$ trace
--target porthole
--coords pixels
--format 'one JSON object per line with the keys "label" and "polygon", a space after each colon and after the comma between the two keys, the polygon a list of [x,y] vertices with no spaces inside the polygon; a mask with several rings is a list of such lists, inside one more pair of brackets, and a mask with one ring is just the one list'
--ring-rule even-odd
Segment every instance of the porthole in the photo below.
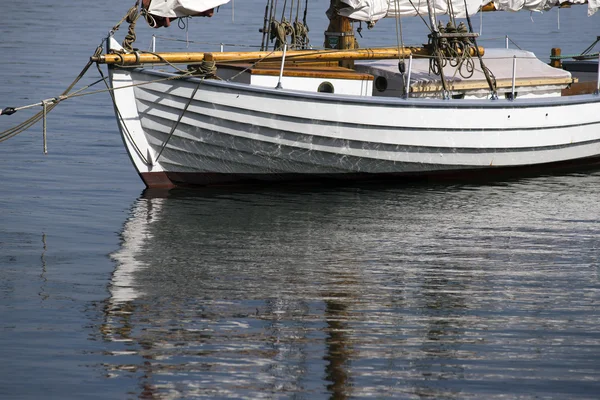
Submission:
{"label": "porthole", "polygon": [[322,82],[319,86],[317,90],[318,92],[323,93],[334,93],[334,85],[329,82]]}
{"label": "porthole", "polygon": [[384,92],[388,87],[388,82],[386,78],[382,76],[378,76],[375,80],[374,85],[375,83],[375,88],[380,92]]}

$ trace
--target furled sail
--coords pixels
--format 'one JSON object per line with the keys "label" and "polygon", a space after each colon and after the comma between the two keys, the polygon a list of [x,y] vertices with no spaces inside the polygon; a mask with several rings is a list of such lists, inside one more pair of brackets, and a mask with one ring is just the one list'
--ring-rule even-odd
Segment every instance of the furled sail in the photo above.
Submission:
{"label": "furled sail", "polygon": [[228,3],[231,0],[152,0],[148,8],[148,12],[153,15],[165,18],[173,18],[191,16],[200,15],[205,12],[224,4]]}
{"label": "furled sail", "polygon": [[535,11],[546,11],[556,6],[559,6],[566,3],[573,4],[588,4],[588,16],[592,15],[600,9],[600,0],[494,0],[490,2],[486,0],[485,3],[493,3],[495,9],[503,11],[518,11],[522,10]]}
{"label": "furled sail", "polygon": [[[340,1],[348,6],[339,10],[339,14],[355,20],[374,22],[384,17],[394,17],[397,15],[404,17],[420,15],[424,16],[428,15],[428,5],[426,0],[342,0]],[[462,18],[466,17],[467,13],[470,15],[477,13],[482,4],[482,0],[451,0],[450,3],[455,17]],[[449,1],[445,0],[431,0],[432,5],[436,15],[444,15],[449,14]],[[483,4],[489,2],[489,0],[483,0]]]}
{"label": "furled sail", "polygon": [[[518,11],[524,9],[530,11],[545,11],[566,2],[572,4],[583,4],[588,3],[588,12],[590,16],[600,9],[600,0],[465,0],[431,0],[432,6],[436,15],[445,15],[451,13],[458,18],[464,18],[467,14],[472,15],[478,12],[481,7],[489,3],[493,3],[496,10],[509,11]],[[340,0],[345,6],[338,11],[340,15],[355,20],[373,22],[385,17],[428,15],[428,7],[427,0]]]}

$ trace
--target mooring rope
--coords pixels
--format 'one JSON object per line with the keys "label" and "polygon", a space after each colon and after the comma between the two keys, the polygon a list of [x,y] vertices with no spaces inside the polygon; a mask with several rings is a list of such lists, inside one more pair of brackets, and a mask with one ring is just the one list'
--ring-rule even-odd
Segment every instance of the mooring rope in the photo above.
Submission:
{"label": "mooring rope", "polygon": [[[91,60],[90,60],[75,79],[61,95],[53,98],[44,100],[41,102],[21,107],[5,107],[0,113],[0,115],[11,115],[20,110],[31,108],[37,106],[43,106],[43,109],[27,120],[16,126],[0,133],[0,142],[4,141],[30,128],[46,116],[60,102],[68,98],[68,94],[87,72],[93,63]],[[95,57],[102,55],[102,47],[100,44],[94,53]]]}
{"label": "mooring rope", "polygon": [[[113,92],[118,89],[122,89],[151,84],[157,82],[180,79],[186,78],[192,76],[192,72],[180,69],[181,74],[140,83],[134,83],[117,88],[112,88],[108,86],[107,79],[103,74],[98,64],[96,65],[101,74],[102,78],[90,84],[71,93],[72,88],[82,79],[94,62],[89,61],[77,77],[61,95],[35,103],[19,107],[6,107],[0,111],[0,115],[11,115],[19,111],[36,107],[45,107],[45,113],[43,109],[25,121],[0,133],[0,142],[7,140],[29,129],[41,120],[61,102],[68,99],[92,95],[106,92],[110,93],[114,102]],[[101,82],[105,82],[107,88],[88,92],[83,91]],[[97,57],[102,54],[102,46],[98,46],[93,57]]]}

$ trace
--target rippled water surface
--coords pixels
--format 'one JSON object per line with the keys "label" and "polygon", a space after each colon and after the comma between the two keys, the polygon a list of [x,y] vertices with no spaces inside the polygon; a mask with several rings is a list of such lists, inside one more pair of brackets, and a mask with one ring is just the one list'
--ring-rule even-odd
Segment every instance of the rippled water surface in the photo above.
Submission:
{"label": "rippled water surface", "polygon": [[[600,173],[593,171],[497,182],[455,184],[268,187],[229,190],[145,192],[122,147],[106,93],[62,102],[48,117],[49,155],[43,156],[39,126],[0,145],[0,399],[70,398],[361,398],[438,399],[490,398],[597,399],[600,392]],[[4,4],[0,46],[0,107],[30,104],[60,94],[77,75],[101,39],[130,6],[115,0],[100,3],[60,1],[30,1]],[[585,18],[585,8],[561,10],[559,31],[556,11],[537,15],[498,13],[484,15],[482,32],[487,39],[509,35],[519,44],[546,58],[551,46],[562,47],[565,54],[582,50],[595,39],[600,15]],[[187,33],[189,40],[257,44],[264,3],[254,1],[236,2],[235,22],[228,5],[215,18],[192,24]],[[364,30],[364,44],[395,44],[394,21],[383,21],[372,31]],[[324,4],[312,0],[311,41],[319,43],[326,24],[320,17]],[[23,111],[11,116],[0,116],[0,132],[26,119],[33,112]],[[405,22],[406,42],[422,41],[420,21]],[[186,31],[174,28],[153,33],[185,40]],[[140,24],[140,48],[149,46],[149,30]],[[100,75],[92,71],[84,83],[92,83]]]}

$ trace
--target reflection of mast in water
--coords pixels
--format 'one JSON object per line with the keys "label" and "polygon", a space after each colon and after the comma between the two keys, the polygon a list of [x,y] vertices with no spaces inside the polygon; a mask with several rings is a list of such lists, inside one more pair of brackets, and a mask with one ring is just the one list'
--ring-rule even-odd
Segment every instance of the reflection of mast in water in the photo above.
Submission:
{"label": "reflection of mast in water", "polygon": [[340,298],[335,300],[329,299],[325,301],[326,307],[325,313],[327,324],[326,353],[324,358],[328,363],[326,366],[326,378],[331,383],[326,386],[331,395],[331,400],[340,400],[347,399],[351,394],[350,375],[348,369],[353,350],[349,339],[346,334],[349,329],[347,320],[348,316],[347,310],[348,306],[341,300],[345,295],[339,296]]}
{"label": "reflection of mast in water", "polygon": [[[458,272],[456,268],[452,268],[450,273],[447,265],[428,266],[421,290],[424,302],[422,309],[428,326],[421,347],[421,355],[414,366],[426,380],[418,385],[417,392],[425,396],[436,394],[432,387],[428,387],[426,382],[455,378],[464,373],[464,367],[456,361],[462,358],[469,358],[467,354],[459,355],[460,349],[465,342],[465,322],[462,317],[468,308],[468,303],[464,293],[468,291],[468,286],[462,279],[473,279],[468,270]],[[445,395],[452,397],[461,391],[456,389],[454,391],[448,390]]]}
{"label": "reflection of mast in water", "polygon": [[42,271],[40,275],[42,282],[40,289],[39,295],[43,301],[47,299],[50,295],[46,292],[45,287],[47,283],[46,271],[46,260],[45,255],[47,250],[46,235],[45,233],[42,233],[42,238],[43,250],[40,258]]}

